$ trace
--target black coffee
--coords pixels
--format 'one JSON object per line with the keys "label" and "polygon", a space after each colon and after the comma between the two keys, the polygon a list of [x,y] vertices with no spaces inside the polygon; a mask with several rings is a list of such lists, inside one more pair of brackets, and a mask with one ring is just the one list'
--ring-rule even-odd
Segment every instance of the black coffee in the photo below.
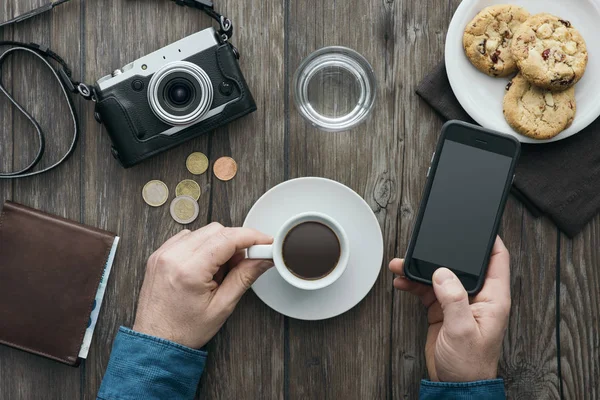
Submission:
{"label": "black coffee", "polygon": [[339,240],[336,234],[326,225],[316,222],[306,222],[296,226],[290,230],[284,240],[282,250],[283,259],[286,266],[292,273],[300,278],[308,280],[314,280],[322,278],[331,273],[338,263],[341,253],[341,249]]}

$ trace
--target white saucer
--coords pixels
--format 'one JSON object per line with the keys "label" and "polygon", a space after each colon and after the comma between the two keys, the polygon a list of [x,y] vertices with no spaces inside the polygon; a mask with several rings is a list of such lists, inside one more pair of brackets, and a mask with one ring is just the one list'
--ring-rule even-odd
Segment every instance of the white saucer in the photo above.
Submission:
{"label": "white saucer", "polygon": [[305,212],[314,211],[327,214],[333,218],[344,228],[350,242],[350,258],[346,271],[338,280],[328,287],[313,291],[305,291],[289,285],[279,274],[275,268],[270,269],[251,287],[263,302],[276,311],[291,318],[306,320],[320,320],[334,317],[348,311],[356,305],[368,294],[375,282],[381,269],[383,258],[383,237],[378,221],[368,204],[353,190],[337,182],[322,178],[309,177],[287,181],[271,189],[258,200],[248,214],[243,227],[251,227],[271,235],[275,235],[283,223],[294,215]]}

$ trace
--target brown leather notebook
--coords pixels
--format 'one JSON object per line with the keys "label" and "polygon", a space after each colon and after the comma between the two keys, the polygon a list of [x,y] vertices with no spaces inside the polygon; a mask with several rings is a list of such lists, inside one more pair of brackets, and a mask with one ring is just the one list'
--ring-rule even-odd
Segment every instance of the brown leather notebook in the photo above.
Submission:
{"label": "brown leather notebook", "polygon": [[74,366],[79,365],[80,359],[86,357],[118,241],[115,234],[89,227],[10,202],[6,202],[0,215],[0,343],[43,356]]}

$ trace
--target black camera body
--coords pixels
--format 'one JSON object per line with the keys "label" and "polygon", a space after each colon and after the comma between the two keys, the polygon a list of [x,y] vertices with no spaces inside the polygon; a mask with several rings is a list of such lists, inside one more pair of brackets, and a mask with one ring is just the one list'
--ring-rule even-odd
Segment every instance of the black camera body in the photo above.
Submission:
{"label": "black camera body", "polygon": [[97,120],[105,125],[113,144],[112,153],[126,169],[146,159],[219,127],[256,110],[256,104],[239,67],[237,50],[230,44],[222,39],[213,28],[208,28],[139,59],[99,80],[94,87],[97,100],[95,116]]}

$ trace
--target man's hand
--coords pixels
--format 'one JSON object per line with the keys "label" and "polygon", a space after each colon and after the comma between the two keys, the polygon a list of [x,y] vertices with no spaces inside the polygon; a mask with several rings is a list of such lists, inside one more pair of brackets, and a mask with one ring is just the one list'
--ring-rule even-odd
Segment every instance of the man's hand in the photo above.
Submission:
{"label": "man's hand", "polygon": [[510,288],[509,253],[499,236],[494,246],[485,282],[482,291],[470,300],[466,291],[454,273],[445,268],[437,269],[433,275],[433,287],[411,281],[404,276],[404,260],[396,259],[390,261],[389,269],[400,276],[394,279],[394,287],[409,292],[419,297],[428,309],[428,318],[429,326],[425,351],[427,367],[431,381],[464,382],[493,379],[497,378],[497,369],[504,334],[507,326],[511,303]]}
{"label": "man's hand", "polygon": [[273,238],[254,230],[243,228],[226,228],[216,222],[194,232],[185,230],[172,237],[149,258],[145,277],[140,294],[135,322],[133,327],[135,331],[162,338],[193,348],[201,348],[215,335],[231,314],[242,296],[258,277],[274,265],[270,261],[258,260],[246,260],[244,250],[252,245],[272,243]]}

